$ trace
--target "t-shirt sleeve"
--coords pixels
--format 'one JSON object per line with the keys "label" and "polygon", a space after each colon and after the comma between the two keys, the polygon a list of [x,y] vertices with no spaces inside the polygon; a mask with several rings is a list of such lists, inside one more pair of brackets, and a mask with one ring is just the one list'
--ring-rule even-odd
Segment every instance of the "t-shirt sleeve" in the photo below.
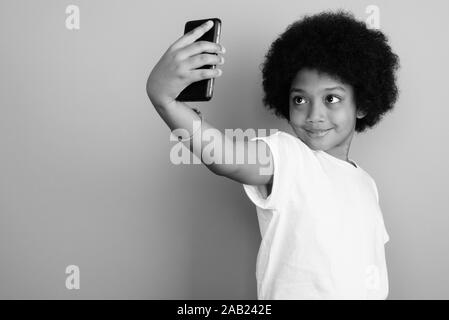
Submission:
{"label": "t-shirt sleeve", "polygon": [[271,152],[273,159],[273,175],[272,186],[270,194],[268,195],[267,185],[251,185],[243,184],[243,187],[250,200],[257,206],[263,209],[278,209],[282,203],[287,191],[289,178],[288,173],[288,155],[280,132],[276,132],[276,133],[266,137],[256,137],[251,139],[251,141],[261,140],[265,142]]}

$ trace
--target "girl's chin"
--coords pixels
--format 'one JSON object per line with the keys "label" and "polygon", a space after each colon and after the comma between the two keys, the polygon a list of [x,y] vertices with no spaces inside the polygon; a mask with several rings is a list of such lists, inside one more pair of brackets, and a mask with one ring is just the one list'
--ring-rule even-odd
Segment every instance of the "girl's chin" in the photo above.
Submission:
{"label": "girl's chin", "polygon": [[327,144],[319,142],[314,141],[306,140],[305,144],[311,149],[317,151],[323,150],[327,150]]}

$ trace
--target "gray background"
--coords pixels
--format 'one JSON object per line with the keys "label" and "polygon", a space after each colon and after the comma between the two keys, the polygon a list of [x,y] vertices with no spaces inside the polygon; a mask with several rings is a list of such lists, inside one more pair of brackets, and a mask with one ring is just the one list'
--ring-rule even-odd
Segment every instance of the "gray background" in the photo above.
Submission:
{"label": "gray background", "polygon": [[[377,182],[386,226],[391,238],[386,248],[391,299],[449,298],[449,232],[447,122],[449,115],[447,103],[448,45],[446,39],[449,23],[446,16],[449,8],[448,1],[247,1],[48,1],[0,1],[0,107],[0,298],[64,299],[91,298],[204,299],[256,299],[255,266],[260,237],[255,208],[246,196],[240,184],[214,175],[202,165],[172,165],[168,154],[174,143],[169,141],[170,131],[154,109],[146,95],[145,82],[151,69],[172,42],[182,35],[185,20],[219,17],[223,22],[222,42],[227,50],[223,76],[217,80],[213,101],[196,104],[210,123],[219,128],[257,128],[289,130],[286,125],[263,108],[259,65],[271,41],[302,14],[337,8],[350,9],[359,19],[366,20],[365,7],[373,3],[380,8],[381,28],[389,36],[392,46],[401,58],[399,81],[401,95],[395,109],[375,129],[354,138],[350,154]],[[79,5],[81,15],[81,30],[71,32],[65,28],[65,7],[70,4]],[[65,268],[71,264],[79,265],[81,272],[81,290],[67,290]]]}

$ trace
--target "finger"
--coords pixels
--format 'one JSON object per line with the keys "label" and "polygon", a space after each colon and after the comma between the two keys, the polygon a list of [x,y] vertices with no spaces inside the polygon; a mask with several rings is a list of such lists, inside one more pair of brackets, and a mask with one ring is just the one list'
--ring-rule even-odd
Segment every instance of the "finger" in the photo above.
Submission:
{"label": "finger", "polygon": [[190,58],[186,61],[186,65],[187,65],[189,70],[191,70],[199,68],[205,65],[220,65],[224,64],[224,57],[219,55],[209,54],[200,54]]}
{"label": "finger", "polygon": [[206,79],[215,78],[219,77],[223,74],[221,69],[214,68],[216,69],[199,69],[190,71],[191,73],[190,77],[193,81],[194,82]]}
{"label": "finger", "polygon": [[186,46],[194,42],[198,39],[209,30],[210,30],[213,25],[213,22],[214,21],[210,20],[195,28],[189,32],[180,37],[180,38],[171,45],[172,49],[177,50]]}
{"label": "finger", "polygon": [[224,54],[224,50],[223,46],[217,43],[206,41],[198,41],[182,49],[178,50],[177,55],[180,60],[183,60],[196,55],[207,52],[209,53]]}

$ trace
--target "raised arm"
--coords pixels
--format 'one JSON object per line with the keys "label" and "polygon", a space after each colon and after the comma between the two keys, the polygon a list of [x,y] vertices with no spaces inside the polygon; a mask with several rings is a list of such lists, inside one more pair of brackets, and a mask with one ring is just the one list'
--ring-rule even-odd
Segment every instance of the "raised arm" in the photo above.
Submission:
{"label": "raised arm", "polygon": [[[214,65],[223,64],[222,56],[202,52],[223,53],[221,45],[211,42],[203,41],[193,42],[199,38],[211,27],[203,24],[180,38],[170,46],[150,73],[147,83],[147,94],[158,113],[172,131],[176,129],[184,129],[191,135],[195,132],[196,136],[200,132],[195,130],[194,121],[200,122],[199,116],[185,103],[175,99],[183,89],[193,82],[221,76],[219,69],[196,69],[206,65]],[[211,144],[202,139],[201,143],[193,143],[195,137],[188,141],[183,143],[206,165],[209,170],[218,175],[226,177],[241,183],[254,185],[269,184],[273,175],[273,159],[268,147],[261,141],[239,141],[235,142],[203,119],[200,129],[202,134],[213,129],[215,137],[220,137],[222,143],[215,143],[213,153],[218,154],[223,161],[215,162],[210,157],[209,153],[203,153],[204,146]],[[234,150],[243,150],[246,159],[255,159],[255,163],[236,163],[226,164],[224,160],[225,154]],[[261,147],[266,154],[262,159],[259,155]]]}

